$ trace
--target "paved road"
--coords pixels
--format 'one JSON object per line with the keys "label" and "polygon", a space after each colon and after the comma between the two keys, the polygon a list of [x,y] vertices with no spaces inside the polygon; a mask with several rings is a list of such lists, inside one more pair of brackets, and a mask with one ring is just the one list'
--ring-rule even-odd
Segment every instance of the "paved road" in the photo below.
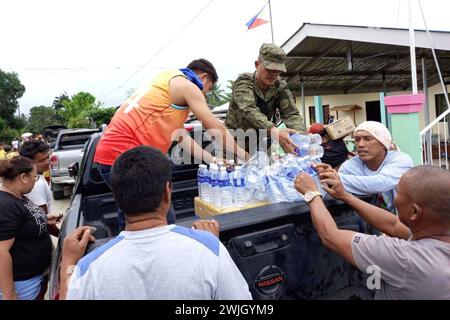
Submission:
{"label": "paved road", "polygon": [[[51,206],[51,213],[56,214],[62,213],[65,215],[68,208],[69,208],[70,204],[70,197],[66,197],[66,198],[60,200],[56,200],[52,199]],[[54,244],[56,247],[57,242],[57,238],[52,236],[53,237],[51,237]],[[61,225],[62,224],[58,224],[59,228]]]}
{"label": "paved road", "polygon": [[[61,213],[66,214],[66,210],[69,208],[70,204],[70,197],[66,197],[66,198],[60,200],[56,200],[52,199],[51,206],[52,213],[57,214]],[[57,244],[57,238],[53,236],[51,238],[54,245],[55,248]],[[49,301],[48,291],[45,295],[44,299]],[[60,227],[60,223],[58,226]]]}
{"label": "paved road", "polygon": [[57,214],[61,213],[65,214],[70,205],[70,197],[66,197],[66,198],[59,200],[52,200],[51,206],[52,212],[53,213]]}

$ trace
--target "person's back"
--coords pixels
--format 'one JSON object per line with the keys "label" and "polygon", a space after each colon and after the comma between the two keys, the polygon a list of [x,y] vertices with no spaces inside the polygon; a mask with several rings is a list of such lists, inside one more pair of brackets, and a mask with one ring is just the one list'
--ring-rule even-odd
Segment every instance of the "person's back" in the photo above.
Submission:
{"label": "person's back", "polygon": [[118,156],[125,151],[140,145],[147,145],[155,147],[165,153],[169,149],[171,142],[171,135],[175,130],[183,127],[183,123],[187,119],[189,112],[189,108],[185,106],[176,106],[172,104],[169,94],[169,81],[175,77],[186,76],[179,70],[170,70],[158,74],[149,86],[134,93],[117,111],[103,135],[96,149],[95,158],[96,162],[107,165],[111,165]]}
{"label": "person's back", "polygon": [[[170,206],[172,188],[171,183],[171,163],[160,150],[145,146],[140,146],[125,152],[115,161],[112,170],[112,189],[115,201],[124,214],[126,222],[125,231],[121,232],[118,237],[81,259],[82,255],[72,256],[74,249],[69,247],[74,239],[65,240],[61,265],[61,282],[66,283],[67,276],[64,272],[69,265],[77,264],[69,285],[67,298],[72,299],[252,299],[246,282],[225,248],[214,234],[185,228],[167,224],[167,212]],[[87,245],[86,231],[74,230],[84,238],[83,247],[79,252],[84,253]],[[65,286],[61,295],[65,295]],[[213,233],[218,234],[218,229]]]}
{"label": "person's back", "polygon": [[392,300],[430,299],[435,300],[450,300],[450,243],[428,238],[410,241],[384,236],[376,237],[357,233],[359,240],[352,243],[353,253],[356,264],[360,270],[366,270],[370,266],[376,266],[380,268],[382,280],[381,288],[376,290],[375,299]]}
{"label": "person's back", "polygon": [[72,277],[70,288],[83,288],[83,290],[71,289],[67,299],[194,299],[202,300],[219,299],[251,299],[247,284],[243,279],[225,248],[216,237],[209,232],[189,229],[173,225],[169,225],[152,229],[132,232],[124,231],[116,238],[83,258],[79,263],[79,267]]}

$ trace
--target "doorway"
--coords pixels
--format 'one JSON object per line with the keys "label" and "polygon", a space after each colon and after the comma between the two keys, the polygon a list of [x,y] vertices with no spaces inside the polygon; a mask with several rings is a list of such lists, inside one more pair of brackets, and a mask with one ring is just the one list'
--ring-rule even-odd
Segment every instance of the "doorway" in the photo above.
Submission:
{"label": "doorway", "polygon": [[381,122],[381,116],[380,105],[380,101],[369,101],[365,103],[366,109],[366,120],[369,121],[374,121]]}

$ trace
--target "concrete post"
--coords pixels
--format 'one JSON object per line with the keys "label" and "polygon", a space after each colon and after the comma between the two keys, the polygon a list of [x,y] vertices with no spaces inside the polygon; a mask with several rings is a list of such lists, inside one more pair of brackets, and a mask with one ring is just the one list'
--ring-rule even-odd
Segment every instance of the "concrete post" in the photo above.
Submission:
{"label": "concrete post", "polygon": [[315,114],[316,119],[316,123],[324,123],[323,110],[322,97],[320,96],[314,96]]}

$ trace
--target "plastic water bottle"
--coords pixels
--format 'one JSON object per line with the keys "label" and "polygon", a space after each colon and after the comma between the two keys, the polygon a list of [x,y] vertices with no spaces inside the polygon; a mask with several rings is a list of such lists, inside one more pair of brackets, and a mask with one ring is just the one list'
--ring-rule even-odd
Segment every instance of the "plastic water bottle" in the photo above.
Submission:
{"label": "plastic water bottle", "polygon": [[247,172],[246,179],[246,202],[250,204],[258,201],[256,195],[257,189],[258,177],[256,173],[254,172]]}
{"label": "plastic water bottle", "polygon": [[265,177],[265,182],[269,200],[272,203],[279,203],[284,201],[284,197],[283,193],[282,188],[278,180],[277,176],[269,175]]}
{"label": "plastic water bottle", "polygon": [[310,137],[310,144],[313,145],[321,145],[322,143],[322,137],[318,134],[311,134]]}
{"label": "plastic water bottle", "polygon": [[292,202],[304,200],[301,194],[296,190],[294,186],[294,182],[284,177],[278,177],[278,182],[280,186],[281,191],[283,195],[283,202]]}
{"label": "plastic water bottle", "polygon": [[241,208],[245,206],[246,204],[246,195],[245,190],[246,186],[245,182],[245,178],[242,171],[240,166],[236,166],[232,176],[233,186],[233,191],[234,205]]}
{"label": "plastic water bottle", "polygon": [[220,186],[219,191],[220,189],[221,203],[221,208],[228,208],[233,206],[233,192],[232,188],[230,184],[229,176],[227,172],[225,167],[221,167],[220,170],[219,180]]}
{"label": "plastic water bottle", "polygon": [[308,151],[311,141],[311,137],[308,135],[295,134],[297,133],[289,135],[290,136],[296,146],[295,151],[296,152],[298,156],[303,157],[308,156]]}
{"label": "plastic water bottle", "polygon": [[226,162],[227,173],[228,171],[229,175],[230,173],[235,171],[235,162],[234,160],[230,160]]}
{"label": "plastic water bottle", "polygon": [[292,155],[285,156],[285,160],[282,165],[283,171],[283,175],[290,180],[293,181],[296,177],[300,170],[299,165],[299,164],[296,159],[298,157],[296,157]]}
{"label": "plastic water bottle", "polygon": [[309,157],[311,161],[313,161],[317,159],[321,159],[323,157],[324,153],[324,149],[322,146],[318,145],[311,145],[309,149]]}
{"label": "plastic water bottle", "polygon": [[220,173],[217,165],[215,164],[211,164],[210,167],[211,187],[212,192],[211,203],[215,206],[219,208],[221,207],[221,203],[220,184]]}
{"label": "plastic water bottle", "polygon": [[312,165],[315,163],[316,164],[321,162],[320,159],[321,156],[323,156],[323,148],[320,146],[317,147],[322,148],[322,153],[321,155],[319,151],[315,157],[314,155],[312,161],[310,161],[307,169],[306,172],[311,175],[315,182],[317,186],[318,190],[322,195],[323,196],[325,196],[325,192],[320,181],[320,178],[317,172],[313,167]]}
{"label": "plastic water bottle", "polygon": [[211,202],[211,196],[210,179],[210,175],[206,165],[202,164],[199,166],[198,175],[197,173],[198,187],[199,195],[201,199],[207,202]]}

